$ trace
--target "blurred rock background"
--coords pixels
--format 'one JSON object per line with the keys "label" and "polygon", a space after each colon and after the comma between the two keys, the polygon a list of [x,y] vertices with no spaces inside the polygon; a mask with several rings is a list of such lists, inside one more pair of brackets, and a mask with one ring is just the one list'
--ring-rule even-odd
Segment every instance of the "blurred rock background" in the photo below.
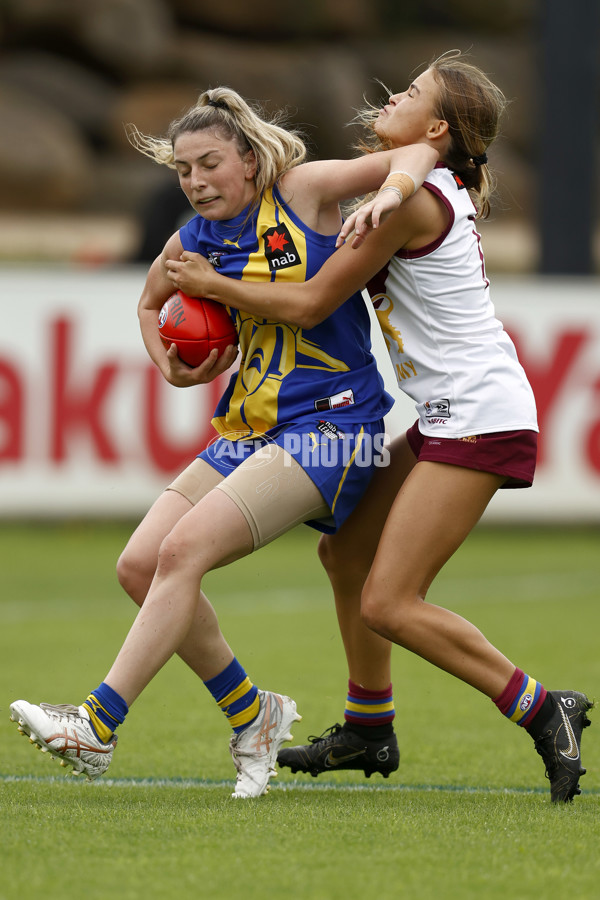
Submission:
{"label": "blurred rock background", "polygon": [[455,47],[467,52],[500,85],[511,101],[502,136],[490,156],[501,185],[492,222],[483,225],[489,266],[512,271],[535,270],[539,249],[537,236],[540,72],[540,4],[534,0],[504,0],[495,4],[468,0],[264,0],[260,4],[239,0],[19,0],[0,0],[0,260],[65,260],[94,263],[150,260],[187,213],[173,172],[156,166],[129,146],[124,125],[134,122],[142,131],[160,135],[207,87],[225,84],[272,110],[286,108],[290,121],[303,129],[314,157],[335,157],[351,155],[356,130],[345,126],[365,97],[378,102],[383,94],[375,78],[398,91],[434,56]]}

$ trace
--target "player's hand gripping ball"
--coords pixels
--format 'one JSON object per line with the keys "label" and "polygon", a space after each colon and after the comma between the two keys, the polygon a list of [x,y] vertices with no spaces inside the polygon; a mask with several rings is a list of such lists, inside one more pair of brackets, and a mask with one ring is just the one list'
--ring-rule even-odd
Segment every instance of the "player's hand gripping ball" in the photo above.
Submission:
{"label": "player's hand gripping ball", "polygon": [[180,359],[191,367],[196,367],[203,363],[213,348],[217,348],[220,356],[228,345],[238,345],[238,334],[226,307],[215,301],[190,297],[178,290],[167,300],[160,311],[158,321],[159,332],[164,344],[168,349],[172,343],[176,344]]}

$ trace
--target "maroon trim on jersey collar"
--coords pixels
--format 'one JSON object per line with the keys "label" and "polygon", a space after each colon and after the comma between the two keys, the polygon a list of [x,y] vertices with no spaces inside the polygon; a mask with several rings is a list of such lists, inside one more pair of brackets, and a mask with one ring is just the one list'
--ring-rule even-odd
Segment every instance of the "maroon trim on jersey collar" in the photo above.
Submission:
{"label": "maroon trim on jersey collar", "polygon": [[[414,259],[423,257],[429,254],[438,248],[444,241],[448,235],[455,221],[455,215],[453,207],[438,187],[424,181],[422,186],[431,192],[440,199],[445,206],[448,212],[449,220],[447,226],[438,238],[423,247],[412,250],[406,250],[400,249],[394,254],[397,258],[404,259]],[[438,163],[435,168],[449,168],[443,163]]]}

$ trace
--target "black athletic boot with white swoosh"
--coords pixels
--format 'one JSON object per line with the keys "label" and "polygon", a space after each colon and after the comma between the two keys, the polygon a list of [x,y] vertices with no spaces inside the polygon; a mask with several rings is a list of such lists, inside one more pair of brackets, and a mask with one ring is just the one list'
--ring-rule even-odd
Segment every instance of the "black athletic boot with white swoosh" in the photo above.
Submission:
{"label": "black athletic boot with white swoosh", "polygon": [[321,736],[309,736],[309,744],[281,749],[278,754],[277,761],[280,767],[289,767],[294,774],[298,771],[316,776],[324,772],[332,772],[338,770],[362,770],[367,778],[377,771],[386,778],[398,768],[400,755],[396,736],[392,728],[386,736],[375,739],[366,739],[349,728],[338,723],[324,731]]}
{"label": "black athletic boot with white swoosh", "polygon": [[577,795],[581,793],[579,786],[579,777],[587,771],[582,765],[580,748],[583,729],[591,724],[586,714],[594,705],[583,693],[570,691],[548,691],[555,703],[554,711],[537,734],[533,734],[536,750],[543,759],[550,784],[552,802],[569,802]]}

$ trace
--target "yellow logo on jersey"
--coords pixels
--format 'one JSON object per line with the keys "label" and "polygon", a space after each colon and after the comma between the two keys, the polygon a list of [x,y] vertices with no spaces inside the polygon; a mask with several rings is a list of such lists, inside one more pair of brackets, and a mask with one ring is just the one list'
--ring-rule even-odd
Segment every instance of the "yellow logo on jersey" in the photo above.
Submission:
{"label": "yellow logo on jersey", "polygon": [[295,369],[312,369],[328,372],[349,371],[349,367],[344,361],[331,356],[313,342],[304,338],[300,327],[265,321],[257,321],[249,314],[239,311],[236,321],[243,358],[226,417],[214,423],[222,434],[225,430],[241,432],[244,437],[256,433],[264,433],[278,424],[278,396],[283,380]]}
{"label": "yellow logo on jersey", "polygon": [[407,359],[399,360],[399,356],[404,354],[404,346],[401,332],[391,324],[390,318],[393,311],[393,302],[389,296],[380,292],[372,297],[376,315],[399,383],[403,380],[417,375],[416,367],[412,361]]}
{"label": "yellow logo on jersey", "polygon": [[381,293],[373,296],[372,300],[376,315],[378,320],[389,352],[394,348],[399,354],[404,352],[403,342],[401,332],[390,323],[390,316],[393,310],[393,303],[388,295]]}
{"label": "yellow logo on jersey", "polygon": [[[344,361],[331,356],[318,345],[303,336],[302,327],[267,320],[238,310],[236,320],[242,360],[226,415],[213,419],[213,426],[223,435],[229,432],[238,432],[241,438],[264,433],[278,424],[278,399],[283,381],[295,369],[313,369],[330,373],[350,371]],[[242,280],[255,282],[284,281],[304,281],[306,277],[307,243],[305,234],[274,200],[272,191],[266,191],[260,206],[255,227],[256,239],[255,249],[249,253],[242,275]]]}

